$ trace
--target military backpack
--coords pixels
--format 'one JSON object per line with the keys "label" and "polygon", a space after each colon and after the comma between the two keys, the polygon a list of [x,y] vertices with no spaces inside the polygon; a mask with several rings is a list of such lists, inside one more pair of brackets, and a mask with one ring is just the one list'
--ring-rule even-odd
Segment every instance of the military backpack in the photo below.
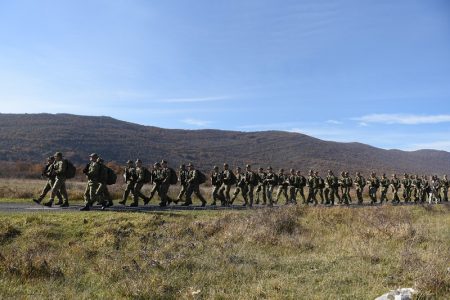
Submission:
{"label": "military backpack", "polygon": [[177,174],[175,170],[171,168],[169,168],[170,175],[168,176],[170,176],[169,183],[172,185],[177,184],[178,180],[178,178]]}
{"label": "military backpack", "polygon": [[198,170],[197,169],[198,175],[197,173],[198,179],[198,184],[202,184],[206,182],[207,178],[205,174]]}
{"label": "military backpack", "polygon": [[66,179],[70,179],[75,177],[76,172],[76,168],[73,164],[73,163],[66,159],[65,158],[66,168],[65,175]]}
{"label": "military backpack", "polygon": [[143,167],[142,166],[143,178],[142,183],[150,183],[152,179],[152,174],[147,168]]}
{"label": "military backpack", "polygon": [[103,167],[105,167],[107,171],[107,175],[106,184],[108,185],[112,185],[116,183],[117,179],[117,174],[110,168],[106,166]]}

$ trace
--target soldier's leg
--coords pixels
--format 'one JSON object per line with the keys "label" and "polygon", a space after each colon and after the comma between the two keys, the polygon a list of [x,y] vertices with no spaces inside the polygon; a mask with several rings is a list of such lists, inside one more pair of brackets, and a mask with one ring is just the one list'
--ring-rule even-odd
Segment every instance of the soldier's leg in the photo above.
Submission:
{"label": "soldier's leg", "polygon": [[239,194],[240,192],[241,194],[241,189],[240,187],[236,187],[233,193],[233,195],[231,199],[230,200],[230,204],[232,204]]}
{"label": "soldier's leg", "polygon": [[288,186],[283,186],[283,195],[285,198],[285,204],[287,201],[288,203],[290,199],[288,193]]}
{"label": "soldier's leg", "polygon": [[263,203],[261,204],[266,205],[267,201],[267,186],[263,185],[262,187],[262,191]]}
{"label": "soldier's leg", "polygon": [[194,192],[193,186],[190,184],[189,184],[186,191],[186,195],[185,198],[186,196],[185,204],[184,202],[183,206],[188,206],[192,204],[192,195]]}
{"label": "soldier's leg", "polygon": [[284,188],[280,185],[281,186],[278,186],[276,194],[274,201],[276,203],[277,203],[282,192],[282,188]]}
{"label": "soldier's leg", "polygon": [[448,188],[446,187],[444,187],[442,188],[443,192],[442,190],[443,194],[443,200],[446,202],[448,202]]}
{"label": "soldier's leg", "polygon": [[219,187],[215,186],[213,186],[212,191],[212,197],[213,201],[212,201],[211,205],[216,205],[216,201],[219,199],[220,199],[218,192],[219,192]]}
{"label": "soldier's leg", "polygon": [[255,190],[255,194],[256,198],[255,200],[255,204],[259,204],[260,202],[260,194],[262,191],[262,185],[260,184],[258,184]]}
{"label": "soldier's leg", "polygon": [[273,205],[273,201],[272,197],[273,193],[273,185],[272,187],[271,185],[267,187],[267,199],[269,202],[269,207],[272,207]]}
{"label": "soldier's leg", "polygon": [[141,196],[142,195],[141,190],[144,184],[142,183],[136,183],[133,189],[133,201],[131,205],[130,203],[130,206],[135,207],[139,206],[138,205],[139,199]]}
{"label": "soldier's leg", "polygon": [[328,204],[326,205],[330,204],[330,193],[329,195],[330,190],[329,187],[326,187],[324,190],[325,204]]}
{"label": "soldier's leg", "polygon": [[225,188],[225,197],[227,204],[229,204],[231,199],[230,195],[231,185],[226,185]]}
{"label": "soldier's leg", "polygon": [[324,199],[324,195],[323,190],[324,189],[320,188],[318,193],[320,197],[321,201],[321,204],[324,204],[325,200]]}
{"label": "soldier's leg", "polygon": [[289,200],[285,202],[287,203],[285,204],[291,203],[295,204],[297,203],[296,198],[296,188],[294,186],[290,186],[288,191],[289,193]]}
{"label": "soldier's leg", "polygon": [[247,198],[248,196],[250,208],[251,207],[253,206],[253,200],[254,186],[252,185],[248,185]]}
{"label": "soldier's leg", "polygon": [[158,196],[159,194],[160,201],[159,205],[162,206],[166,206],[169,202],[169,198],[167,195],[169,187],[169,185],[165,184],[161,184],[158,190]]}
{"label": "soldier's leg", "polygon": [[99,200],[99,198],[97,195],[97,189],[98,191],[99,184],[95,182],[89,184],[89,197],[90,201],[88,204],[89,207],[93,205],[93,204]]}
{"label": "soldier's leg", "polygon": [[206,206],[206,201],[202,194],[201,193],[199,187],[199,185],[195,185],[193,189],[194,192],[197,197],[202,203],[202,207]]}
{"label": "soldier's leg", "polygon": [[149,202],[159,190],[160,185],[158,184],[153,184],[153,186],[150,193],[149,198],[148,196]]}
{"label": "soldier's leg", "polygon": [[330,187],[329,191],[330,193],[329,200],[329,204],[334,205],[335,203],[335,193],[336,193],[334,189],[335,188]]}
{"label": "soldier's leg", "polygon": [[302,198],[302,200],[305,205],[306,202],[306,198],[304,192],[304,187],[302,187],[299,189],[299,193]]}
{"label": "soldier's leg", "polygon": [[58,179],[56,179],[52,187],[49,201],[43,204],[46,206],[51,207],[58,192],[60,193],[61,186],[64,184],[64,180]]}
{"label": "soldier's leg", "polygon": [[50,190],[51,192],[52,186],[52,182],[49,180],[48,180],[45,185],[41,193],[37,199],[33,199],[33,201],[39,204],[41,203],[41,202],[45,197]]}

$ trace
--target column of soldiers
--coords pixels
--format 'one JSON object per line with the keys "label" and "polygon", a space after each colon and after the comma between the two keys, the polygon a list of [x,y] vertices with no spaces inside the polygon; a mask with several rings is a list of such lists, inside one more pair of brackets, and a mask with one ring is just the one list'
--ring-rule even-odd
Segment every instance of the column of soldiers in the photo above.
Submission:
{"label": "column of soldiers", "polygon": [[[389,180],[384,173],[379,179],[374,172],[366,179],[358,171],[353,179],[348,172],[341,172],[340,177],[335,176],[331,169],[323,179],[317,171],[311,170],[306,178],[298,171],[292,169],[286,174],[282,168],[276,174],[270,166],[265,170],[260,167],[257,172],[253,171],[251,165],[246,165],[245,172],[238,166],[233,173],[229,165],[225,163],[221,171],[218,166],[214,166],[210,176],[212,191],[212,200],[211,205],[215,206],[219,201],[222,206],[231,206],[239,196],[243,198],[243,206],[252,207],[254,203],[271,206],[278,202],[280,198],[284,198],[284,204],[297,204],[297,198],[299,194],[303,204],[319,204],[332,205],[339,204],[348,205],[352,202],[350,191],[355,188],[357,204],[362,204],[364,191],[367,185],[370,204],[387,202],[389,189],[392,193],[392,204],[400,203],[400,190],[404,202],[422,203],[426,201],[433,202],[448,201],[449,182],[446,174],[441,179],[436,176],[424,176],[404,174],[401,180],[394,173]],[[129,160],[124,170],[125,191],[119,204],[126,205],[128,198],[132,197],[131,207],[138,207],[140,198],[146,206],[153,198],[157,194],[160,200],[159,205],[164,207],[173,203],[177,204],[185,199],[182,205],[187,206],[192,205],[192,197],[194,193],[205,207],[206,201],[198,187],[206,181],[205,175],[196,169],[192,163],[180,166],[178,176],[165,160],[154,164],[152,170],[147,169],[139,158],[135,162]],[[83,171],[87,179],[87,186],[84,194],[85,206],[80,210],[89,210],[96,202],[104,208],[114,205],[108,189],[107,176],[107,170],[101,157],[94,153],[89,156],[90,160]],[[65,172],[67,161],[63,159],[62,154],[58,152],[53,156],[48,158],[42,174],[47,180],[41,195],[32,201],[40,204],[48,192],[52,192],[49,201],[44,203],[45,206],[52,206],[55,197],[59,198],[57,205],[64,207],[69,206],[65,182]],[[180,183],[181,188],[176,199],[170,198],[168,194],[171,185]],[[153,184],[149,197],[145,195],[142,190],[145,184]],[[309,188],[305,198],[305,187]]]}

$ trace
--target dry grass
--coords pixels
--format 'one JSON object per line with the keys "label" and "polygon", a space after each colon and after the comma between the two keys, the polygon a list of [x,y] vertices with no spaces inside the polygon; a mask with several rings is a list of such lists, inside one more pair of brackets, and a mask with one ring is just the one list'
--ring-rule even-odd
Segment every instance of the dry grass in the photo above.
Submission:
{"label": "dry grass", "polygon": [[437,206],[430,209],[412,207],[322,208],[292,207],[246,211],[154,213],[150,214],[128,213],[84,213],[0,214],[0,295],[4,298],[66,298],[89,299],[104,298],[127,299],[299,299],[371,299],[391,289],[401,287],[414,287],[420,291],[419,299],[433,298],[444,299],[450,294],[450,215],[448,206]]}

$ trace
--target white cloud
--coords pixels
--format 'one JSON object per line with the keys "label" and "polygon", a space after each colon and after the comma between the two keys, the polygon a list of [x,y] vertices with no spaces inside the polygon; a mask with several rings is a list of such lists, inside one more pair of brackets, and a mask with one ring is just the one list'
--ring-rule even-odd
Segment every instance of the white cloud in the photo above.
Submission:
{"label": "white cloud", "polygon": [[212,123],[209,121],[202,120],[189,118],[187,119],[181,120],[181,122],[182,122],[189,125],[193,125],[199,127],[203,127],[208,125]]}
{"label": "white cloud", "polygon": [[330,119],[332,120],[327,120],[326,123],[331,124],[338,125],[343,124],[343,122],[335,120]]}
{"label": "white cloud", "polygon": [[412,125],[425,124],[434,124],[439,123],[450,122],[450,115],[425,115],[403,114],[370,114],[357,118],[352,119],[358,121],[359,121],[361,125],[371,123],[394,124]]}

